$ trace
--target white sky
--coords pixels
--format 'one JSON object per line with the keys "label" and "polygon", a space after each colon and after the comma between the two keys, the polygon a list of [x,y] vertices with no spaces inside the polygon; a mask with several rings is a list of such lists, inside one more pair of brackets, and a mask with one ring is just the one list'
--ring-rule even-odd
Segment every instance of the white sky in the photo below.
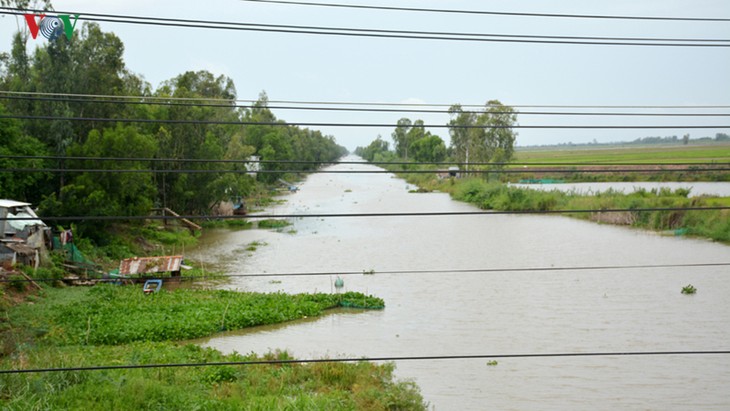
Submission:
{"label": "white sky", "polygon": [[[234,79],[240,99],[255,99],[263,89],[272,100],[383,102],[417,102],[433,104],[482,104],[493,98],[509,105],[730,105],[730,48],[700,48],[522,44],[367,38],[164,27],[101,22],[102,30],[114,32],[124,42],[126,66],[156,87],[163,81],[189,70],[205,69]],[[665,22],[487,16],[344,9],[256,3],[233,0],[184,1],[90,0],[53,1],[58,12],[99,13],[255,23],[429,31],[582,36],[701,38],[730,38],[730,23],[700,22]],[[725,0],[566,0],[548,2],[543,0],[500,1],[452,0],[327,0],[340,3],[475,10],[552,13],[730,18],[730,4]],[[693,138],[730,131],[726,129],[693,130],[681,129],[641,130],[557,130],[519,129],[518,145],[627,140],[643,137],[691,134]],[[290,122],[382,123],[393,124],[401,117],[424,120],[428,124],[445,124],[449,119],[448,114],[321,112],[274,110],[276,116]],[[652,118],[518,116],[518,122],[524,125],[624,124],[730,125],[728,117]],[[318,128],[350,149],[369,143],[379,134],[388,139],[393,128]],[[0,51],[9,51],[11,36],[21,21],[12,16],[1,16],[0,23]],[[432,129],[433,133],[449,141],[447,129]],[[29,40],[31,46],[43,44],[44,40]]]}

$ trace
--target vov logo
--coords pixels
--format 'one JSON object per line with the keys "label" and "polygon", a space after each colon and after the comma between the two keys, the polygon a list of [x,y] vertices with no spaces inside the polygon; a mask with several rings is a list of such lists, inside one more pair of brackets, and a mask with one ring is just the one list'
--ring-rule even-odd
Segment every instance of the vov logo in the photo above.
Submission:
{"label": "vov logo", "polygon": [[24,16],[33,39],[36,39],[39,33],[49,40],[56,40],[60,35],[64,34],[70,40],[71,40],[79,15],[73,15],[74,19],[72,23],[70,15],[47,16],[44,14],[25,14]]}

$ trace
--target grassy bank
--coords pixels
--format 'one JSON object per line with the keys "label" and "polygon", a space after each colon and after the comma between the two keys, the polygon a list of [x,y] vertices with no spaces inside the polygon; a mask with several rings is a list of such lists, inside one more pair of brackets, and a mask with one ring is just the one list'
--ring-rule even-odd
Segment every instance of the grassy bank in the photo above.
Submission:
{"label": "grassy bank", "polygon": [[[479,179],[466,179],[454,185],[451,192],[454,199],[471,203],[483,209],[515,211],[581,210],[675,208],[720,206],[725,204],[725,199],[701,198],[688,198],[688,190],[667,190],[651,191],[641,190],[628,194],[610,191],[590,196],[554,191],[549,192],[511,187],[502,184],[488,183]],[[730,243],[730,213],[726,210],[712,210],[688,211],[632,211],[605,213],[578,213],[569,215],[598,222],[632,226],[638,228],[662,231],[672,230],[684,234],[707,238],[721,242]]]}
{"label": "grassy bank", "polygon": [[[10,291],[6,291],[0,329],[2,340],[1,369],[16,369],[178,363],[197,363],[290,359],[287,353],[224,355],[218,351],[176,341],[259,324],[269,324],[322,314],[326,309],[350,304],[383,307],[382,300],[356,293],[338,295],[316,294],[291,295],[182,290],[144,296],[139,287],[100,286],[92,288],[45,289],[39,296],[27,295],[23,304],[7,305]],[[5,410],[45,409],[135,410],[142,409],[246,409],[263,410],[276,409],[319,410],[324,409],[405,410],[426,408],[414,383],[394,381],[392,364],[378,365],[365,362],[274,365],[214,366],[63,372],[0,375],[0,403]]]}
{"label": "grassy bank", "polygon": [[[680,189],[675,191],[665,190],[651,191],[641,190],[628,194],[610,191],[594,195],[584,195],[554,191],[544,191],[513,187],[496,182],[489,182],[481,178],[446,179],[440,180],[433,174],[401,174],[407,181],[420,187],[425,191],[437,191],[448,192],[456,200],[471,203],[482,209],[505,211],[595,210],[608,209],[626,209],[671,208],[730,206],[730,198],[722,197],[704,197],[688,198],[689,191]],[[576,213],[569,216],[605,223],[624,225],[645,229],[675,232],[730,244],[730,210],[717,210],[683,211],[633,211],[605,213]]]}
{"label": "grassy bank", "polygon": [[[366,362],[273,365],[217,366],[153,369],[113,370],[0,376],[0,403],[5,410],[199,410],[421,410],[426,409],[417,388],[412,382],[394,382],[392,364],[378,365]],[[28,367],[91,366],[110,361],[114,364],[196,363],[290,359],[286,353],[273,353],[262,356],[233,354],[223,355],[217,351],[190,345],[181,346],[171,343],[136,343],[122,346],[93,347],[82,350],[67,347],[49,351],[35,350],[24,355],[24,364]]]}

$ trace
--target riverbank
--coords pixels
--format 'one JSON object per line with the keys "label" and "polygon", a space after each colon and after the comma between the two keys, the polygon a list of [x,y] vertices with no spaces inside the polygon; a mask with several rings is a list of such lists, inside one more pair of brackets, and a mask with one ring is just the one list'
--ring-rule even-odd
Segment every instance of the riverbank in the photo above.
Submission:
{"label": "riverbank", "polygon": [[545,191],[514,187],[498,182],[490,182],[478,177],[440,179],[434,174],[415,174],[401,173],[399,176],[418,186],[421,192],[438,191],[449,193],[453,199],[473,204],[482,209],[502,211],[537,211],[627,209],[623,212],[566,214],[569,216],[598,222],[699,237],[730,244],[730,210],[631,211],[632,209],[717,207],[730,206],[730,197],[713,197],[705,196],[689,198],[689,190],[638,190],[632,193],[622,193],[611,190],[593,195],[585,195],[571,192]]}
{"label": "riverbank", "polygon": [[[328,309],[354,303],[382,309],[382,300],[356,293],[287,295],[283,294],[240,293],[231,291],[178,290],[146,296],[136,287],[98,286],[93,288],[47,288],[37,294],[25,294],[23,303],[10,306],[9,291],[4,291],[2,321],[2,354],[0,365],[2,370],[184,363],[188,364],[292,359],[286,352],[244,355],[237,353],[227,355],[184,342],[191,338],[211,335],[219,331],[322,315]],[[377,365],[365,362],[272,365],[212,366],[10,374],[0,374],[0,401],[5,409],[108,409],[125,410],[148,409],[415,409],[426,409],[415,383],[394,381],[392,364]]]}

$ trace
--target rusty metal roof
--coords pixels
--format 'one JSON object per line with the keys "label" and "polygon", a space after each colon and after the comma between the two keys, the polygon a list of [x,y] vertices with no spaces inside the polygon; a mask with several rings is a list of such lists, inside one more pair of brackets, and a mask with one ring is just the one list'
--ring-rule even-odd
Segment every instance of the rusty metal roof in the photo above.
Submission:
{"label": "rusty metal roof", "polygon": [[128,275],[148,273],[156,273],[180,271],[183,258],[181,254],[174,256],[138,257],[128,258],[120,262],[119,274],[124,275]]}

